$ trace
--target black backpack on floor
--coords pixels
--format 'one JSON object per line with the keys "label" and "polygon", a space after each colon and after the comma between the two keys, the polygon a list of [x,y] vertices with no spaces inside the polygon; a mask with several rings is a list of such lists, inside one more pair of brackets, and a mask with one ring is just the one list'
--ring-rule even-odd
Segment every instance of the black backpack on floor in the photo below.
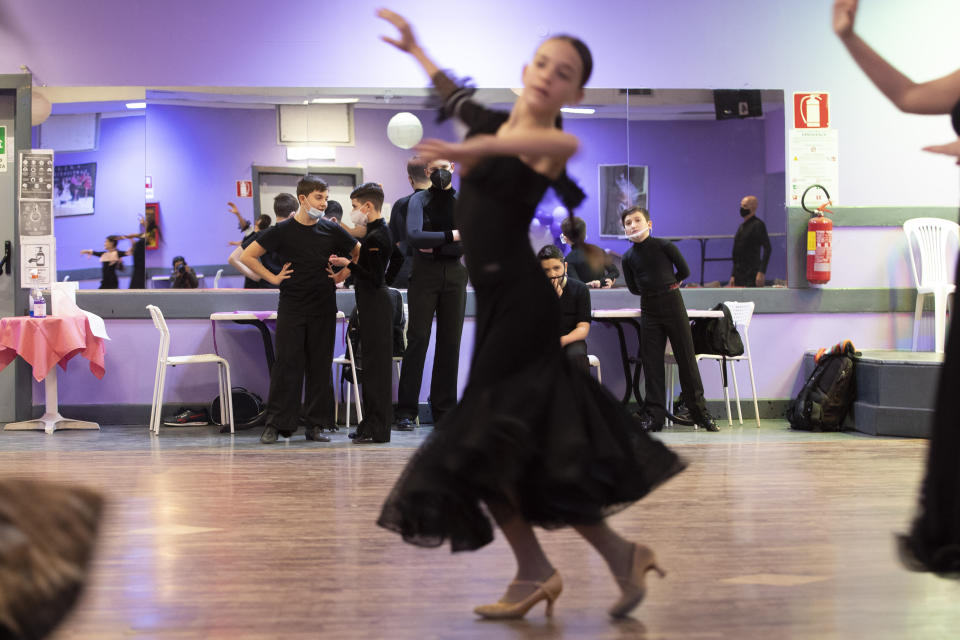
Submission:
{"label": "black backpack on floor", "polygon": [[806,381],[796,398],[791,401],[786,416],[792,429],[815,431],[839,431],[845,417],[852,406],[856,396],[855,375],[855,357],[860,355],[849,340],[836,344],[828,353],[824,348],[820,350],[815,357],[815,368]]}
{"label": "black backpack on floor", "polygon": [[724,318],[696,318],[691,327],[694,349],[696,354],[711,354],[731,357],[743,355],[745,350],[742,340],[733,321],[729,307],[723,303],[714,306],[712,310],[722,310]]}

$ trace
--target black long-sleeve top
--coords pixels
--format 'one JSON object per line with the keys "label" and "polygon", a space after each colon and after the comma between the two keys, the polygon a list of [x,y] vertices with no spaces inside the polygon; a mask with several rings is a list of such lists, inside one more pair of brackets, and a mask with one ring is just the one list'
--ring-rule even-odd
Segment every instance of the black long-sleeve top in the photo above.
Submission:
{"label": "black long-sleeve top", "polygon": [[118,268],[122,269],[123,265],[119,257],[119,253],[114,250],[109,251],[91,251],[92,255],[99,258],[112,252],[117,255],[117,261],[102,261],[101,266],[102,272],[100,289],[117,289],[119,286],[117,272]]}
{"label": "black long-sleeve top", "polygon": [[412,256],[414,251],[407,240],[406,224],[409,201],[414,194],[423,191],[423,189],[415,189],[414,193],[400,198],[394,202],[388,227],[389,231],[397,249],[392,258],[386,272],[386,281],[388,286],[392,285],[400,270],[404,261]]}
{"label": "black long-sleeve top", "polygon": [[645,240],[634,244],[624,253],[621,263],[626,283],[631,293],[638,295],[646,295],[664,292],[674,287],[688,277],[690,273],[689,267],[677,247],[668,240],[650,236]]}
{"label": "black long-sleeve top", "polygon": [[349,266],[357,284],[361,286],[370,286],[377,288],[385,286],[385,271],[391,256],[396,249],[385,221],[382,218],[368,223],[366,234],[361,242],[359,254],[357,262]]}
{"label": "black long-sleeve top", "polygon": [[463,253],[462,243],[453,240],[454,218],[454,210],[456,202],[456,192],[453,188],[443,190],[432,188],[415,193],[408,201],[406,227],[408,243],[415,249],[429,249],[434,257],[459,258]]}
{"label": "black long-sleeve top", "polygon": [[764,222],[755,216],[741,223],[735,236],[733,246],[733,263],[732,276],[738,279],[745,280],[754,278],[758,272],[766,272],[767,267],[771,252],[771,244]]}

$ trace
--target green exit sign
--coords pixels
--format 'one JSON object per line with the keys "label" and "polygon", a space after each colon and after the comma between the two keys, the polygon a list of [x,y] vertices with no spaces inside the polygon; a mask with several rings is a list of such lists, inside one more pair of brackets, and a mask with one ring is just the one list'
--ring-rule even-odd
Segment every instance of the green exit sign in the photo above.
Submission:
{"label": "green exit sign", "polygon": [[6,126],[0,126],[0,154],[6,154]]}

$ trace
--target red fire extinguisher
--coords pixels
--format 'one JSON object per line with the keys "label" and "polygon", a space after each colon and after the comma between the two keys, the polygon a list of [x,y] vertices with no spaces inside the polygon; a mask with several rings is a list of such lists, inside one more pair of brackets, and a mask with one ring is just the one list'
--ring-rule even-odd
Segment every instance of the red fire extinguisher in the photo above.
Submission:
{"label": "red fire extinguisher", "polygon": [[[831,277],[832,249],[832,236],[833,222],[823,214],[833,212],[826,208],[831,204],[829,193],[823,185],[815,184],[806,189],[801,198],[801,207],[812,216],[808,223],[807,236],[806,277],[810,284],[825,284],[829,282]],[[809,209],[805,202],[808,193],[814,189],[821,189],[826,201],[815,209]]]}

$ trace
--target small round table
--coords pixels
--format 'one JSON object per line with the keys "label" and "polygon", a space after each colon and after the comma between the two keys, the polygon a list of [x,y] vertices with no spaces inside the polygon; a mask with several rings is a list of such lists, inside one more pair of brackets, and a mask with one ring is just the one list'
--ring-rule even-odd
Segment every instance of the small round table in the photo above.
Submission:
{"label": "small round table", "polygon": [[99,429],[99,425],[94,422],[68,419],[61,416],[58,409],[56,364],[65,370],[68,361],[78,354],[88,359],[91,372],[100,380],[105,372],[104,364],[105,348],[103,339],[92,334],[88,317],[84,315],[67,317],[49,316],[41,318],[25,317],[10,317],[0,318],[0,371],[19,355],[32,366],[34,379],[45,382],[45,414],[38,419],[9,423],[5,427],[6,431],[42,429],[49,434],[61,429]]}

